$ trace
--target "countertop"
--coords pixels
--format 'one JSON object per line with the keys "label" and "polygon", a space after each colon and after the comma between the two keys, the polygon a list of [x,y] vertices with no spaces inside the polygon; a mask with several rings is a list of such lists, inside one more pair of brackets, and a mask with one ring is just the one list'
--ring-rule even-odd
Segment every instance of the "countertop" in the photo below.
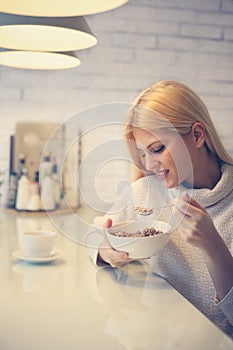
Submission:
{"label": "countertop", "polygon": [[[0,294],[1,305],[0,320],[0,350],[90,350],[94,349],[109,350],[156,350],[168,350],[172,349],[187,350],[228,350],[233,349],[233,342],[164,280],[152,273],[147,262],[134,262],[121,269],[97,269],[90,261],[86,247],[81,244],[77,244],[60,233],[48,217],[38,218],[21,218],[2,213],[0,217],[0,279],[1,283]],[[52,229],[58,232],[56,247],[62,250],[63,256],[47,264],[32,264],[16,258],[12,256],[12,252],[22,247],[21,236],[24,230],[41,228]],[[72,215],[63,215],[58,219],[68,230],[72,224]],[[81,228],[73,227],[74,231]]]}

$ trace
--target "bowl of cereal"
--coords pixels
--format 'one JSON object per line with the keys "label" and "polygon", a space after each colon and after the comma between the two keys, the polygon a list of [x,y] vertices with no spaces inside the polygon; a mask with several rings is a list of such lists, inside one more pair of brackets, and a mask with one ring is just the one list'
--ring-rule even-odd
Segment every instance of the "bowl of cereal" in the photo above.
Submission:
{"label": "bowl of cereal", "polygon": [[143,217],[143,218],[130,221],[121,222],[116,224],[111,227],[106,229],[106,233],[107,239],[110,244],[115,250],[127,252],[130,258],[140,259],[141,258],[148,258],[152,256],[159,251],[163,249],[168,242],[172,231],[171,225],[163,221],[158,221],[151,217]]}

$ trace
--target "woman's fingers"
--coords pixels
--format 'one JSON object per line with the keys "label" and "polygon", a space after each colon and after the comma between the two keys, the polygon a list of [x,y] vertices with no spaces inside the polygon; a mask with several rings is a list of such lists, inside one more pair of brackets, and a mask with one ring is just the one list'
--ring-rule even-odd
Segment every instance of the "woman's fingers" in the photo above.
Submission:
{"label": "woman's fingers", "polygon": [[189,203],[188,203],[182,199],[178,198],[176,198],[175,197],[174,202],[173,214],[176,216],[184,217],[185,215],[190,217],[191,215],[191,213],[189,209]]}
{"label": "woman's fingers", "polygon": [[131,261],[133,260],[128,257],[128,253],[119,251],[116,250],[111,247],[108,241],[104,240],[106,241],[101,242],[100,246],[99,247],[99,255],[101,259],[109,264],[113,267],[120,267],[126,265]]}
{"label": "woman's fingers", "polygon": [[103,227],[104,228],[108,228],[112,226],[112,221],[109,217],[104,224]]}
{"label": "woman's fingers", "polygon": [[190,195],[186,192],[183,192],[182,197],[182,198],[185,202],[190,204],[190,206],[197,208],[203,211],[206,211],[204,207],[199,204],[196,200],[189,196]]}
{"label": "woman's fingers", "polygon": [[108,251],[108,263],[113,267],[121,267],[129,263],[132,259],[128,258],[128,254],[124,252],[117,251],[113,249],[112,249]]}
{"label": "woman's fingers", "polygon": [[175,198],[174,203],[174,214],[178,214],[176,213],[178,212],[185,216],[184,217],[188,218],[189,217],[195,218],[199,218],[202,213],[207,211],[196,201],[192,198],[191,198],[187,192],[184,192],[181,198]]}
{"label": "woman's fingers", "polygon": [[111,254],[110,263],[112,267],[120,267],[124,266],[132,261],[136,260],[128,257],[128,253],[119,251],[112,249],[111,250]]}

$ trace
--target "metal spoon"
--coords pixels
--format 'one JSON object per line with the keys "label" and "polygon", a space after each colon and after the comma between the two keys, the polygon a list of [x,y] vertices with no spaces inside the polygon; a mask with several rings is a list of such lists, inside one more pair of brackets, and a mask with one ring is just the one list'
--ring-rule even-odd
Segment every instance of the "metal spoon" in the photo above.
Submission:
{"label": "metal spoon", "polygon": [[[140,216],[147,216],[153,214],[154,209],[153,208],[149,208],[137,206],[136,205],[135,210],[136,214]],[[162,209],[170,207],[171,207],[175,206],[173,204],[170,204],[162,206],[158,208],[155,209]]]}
{"label": "metal spoon", "polygon": [[136,206],[135,209],[136,214],[143,216],[145,216],[153,214],[153,208],[148,208],[144,207]]}

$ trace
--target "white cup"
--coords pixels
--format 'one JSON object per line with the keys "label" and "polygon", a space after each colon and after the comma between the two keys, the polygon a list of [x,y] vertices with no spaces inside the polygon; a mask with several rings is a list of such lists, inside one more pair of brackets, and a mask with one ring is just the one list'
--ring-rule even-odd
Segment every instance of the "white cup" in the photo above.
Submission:
{"label": "white cup", "polygon": [[46,258],[50,256],[54,245],[57,234],[57,233],[50,231],[30,231],[32,232],[27,232],[23,234],[23,241],[27,256],[29,257],[36,258]]}

